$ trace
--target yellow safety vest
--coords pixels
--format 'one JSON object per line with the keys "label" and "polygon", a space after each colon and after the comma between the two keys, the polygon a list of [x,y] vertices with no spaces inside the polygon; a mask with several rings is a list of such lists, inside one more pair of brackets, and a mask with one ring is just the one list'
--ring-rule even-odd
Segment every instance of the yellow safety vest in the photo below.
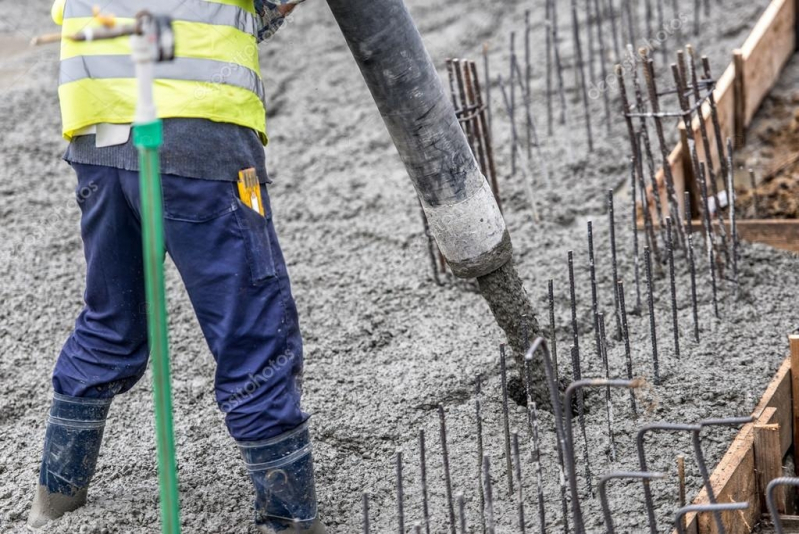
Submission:
{"label": "yellow safety vest", "polygon": [[[258,60],[257,39],[258,24],[253,0],[112,0],[103,4],[103,14],[116,16],[118,24],[131,23],[137,12],[147,9],[155,14],[167,14],[172,17],[176,44],[174,61],[155,64],[155,101],[160,117],[201,118],[248,127],[259,133],[263,143],[267,144],[264,92]],[[137,90],[129,38],[121,37],[117,39],[77,42],[62,38],[59,92],[64,137],[70,140],[75,133],[88,126],[103,123],[132,123],[134,118]],[[100,25],[91,12],[97,0],[56,0],[52,10],[53,19],[62,26],[62,35],[72,35],[86,28]]]}

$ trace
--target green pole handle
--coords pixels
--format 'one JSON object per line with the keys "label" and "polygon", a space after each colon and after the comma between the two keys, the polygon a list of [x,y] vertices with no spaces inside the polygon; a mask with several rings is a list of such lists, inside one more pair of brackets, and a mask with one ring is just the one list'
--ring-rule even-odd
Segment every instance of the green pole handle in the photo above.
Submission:
{"label": "green pole handle", "polygon": [[180,534],[178,482],[175,455],[166,304],[163,260],[165,253],[163,219],[163,204],[160,173],[159,148],[162,143],[162,125],[160,119],[146,123],[134,124],[134,143],[139,150],[141,211],[149,344],[151,351],[160,494],[160,503],[163,534]]}

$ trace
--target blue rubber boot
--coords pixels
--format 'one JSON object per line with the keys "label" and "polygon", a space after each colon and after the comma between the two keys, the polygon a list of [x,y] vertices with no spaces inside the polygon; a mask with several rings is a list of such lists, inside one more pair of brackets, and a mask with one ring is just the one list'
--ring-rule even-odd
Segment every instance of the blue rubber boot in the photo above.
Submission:
{"label": "blue rubber boot", "polygon": [[268,440],[257,442],[238,442],[239,448],[256,491],[255,506],[255,521],[261,533],[276,534],[280,533],[325,534],[326,530],[318,516],[314,478],[312,453],[308,425],[307,421],[295,429]]}
{"label": "blue rubber boot", "polygon": [[28,520],[28,526],[35,530],[71,511],[83,506],[86,502],[87,490],[95,470],[106,419],[112,399],[91,399],[71,397],[55,393],[47,425],[39,483]]}

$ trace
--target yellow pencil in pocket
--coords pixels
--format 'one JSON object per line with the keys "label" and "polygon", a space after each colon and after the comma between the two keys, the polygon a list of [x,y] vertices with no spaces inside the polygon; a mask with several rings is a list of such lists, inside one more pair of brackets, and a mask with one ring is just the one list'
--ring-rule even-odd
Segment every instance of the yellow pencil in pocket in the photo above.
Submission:
{"label": "yellow pencil in pocket", "polygon": [[262,200],[261,190],[257,174],[254,168],[240,170],[237,184],[240,197],[243,203],[263,216],[265,216],[264,206]]}

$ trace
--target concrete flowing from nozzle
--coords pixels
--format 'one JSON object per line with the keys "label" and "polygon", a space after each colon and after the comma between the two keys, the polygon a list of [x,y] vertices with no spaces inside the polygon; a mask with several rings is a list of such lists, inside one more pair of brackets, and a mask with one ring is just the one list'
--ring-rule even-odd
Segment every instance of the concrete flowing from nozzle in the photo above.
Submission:
{"label": "concrete flowing from nozzle", "polygon": [[433,235],[454,274],[464,278],[484,276],[500,268],[512,257],[512,246],[504,220],[488,183],[480,171],[430,57],[403,0],[328,0],[329,5],[368,86],[421,201]]}

